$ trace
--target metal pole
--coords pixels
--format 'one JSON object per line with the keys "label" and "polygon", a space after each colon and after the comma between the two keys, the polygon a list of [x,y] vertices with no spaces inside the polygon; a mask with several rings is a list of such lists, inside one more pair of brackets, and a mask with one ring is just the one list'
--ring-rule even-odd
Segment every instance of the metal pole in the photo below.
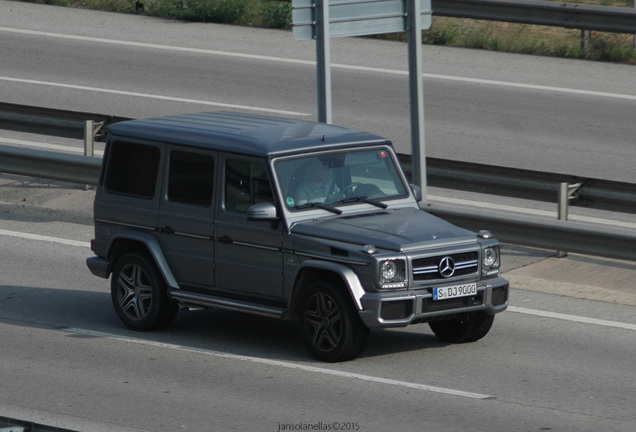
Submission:
{"label": "metal pole", "polygon": [[[569,189],[569,184],[566,182],[560,183],[558,198],[558,220],[564,221],[568,220]],[[557,253],[557,257],[561,258],[567,256],[567,252],[559,250]]]}
{"label": "metal pole", "polygon": [[424,110],[423,97],[422,68],[422,42],[421,9],[420,0],[407,0],[408,53],[409,63],[410,107],[413,183],[422,188],[422,200],[425,204],[427,200],[426,183],[426,161],[424,131]]}
{"label": "metal pole", "polygon": [[591,50],[591,31],[589,30],[581,30],[581,49],[585,55],[586,55],[590,54]]}
{"label": "metal pole", "polygon": [[[94,136],[95,132],[94,125],[94,121],[92,120],[85,121],[84,134],[84,155],[88,157],[94,157]],[[84,190],[90,189],[91,184],[84,184]]]}
{"label": "metal pole", "polygon": [[317,0],[316,5],[316,47],[317,69],[318,111],[318,122],[332,123],[332,112],[331,107],[332,103],[331,92],[330,51],[329,12],[328,0]]}
{"label": "metal pole", "polygon": [[94,120],[88,120],[85,122],[84,133],[84,155],[90,157],[94,156]]}

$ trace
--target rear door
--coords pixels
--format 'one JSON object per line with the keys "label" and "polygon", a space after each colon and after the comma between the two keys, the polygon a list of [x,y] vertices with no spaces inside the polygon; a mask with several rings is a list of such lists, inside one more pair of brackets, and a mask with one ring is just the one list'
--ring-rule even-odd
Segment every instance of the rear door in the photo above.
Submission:
{"label": "rear door", "polygon": [[160,195],[161,173],[160,168],[163,164],[164,145],[153,143],[140,143],[124,139],[117,139],[109,141],[106,153],[104,177],[97,189],[94,209],[97,239],[110,239],[119,230],[131,228],[154,232],[157,226]]}
{"label": "rear door", "polygon": [[174,274],[182,288],[210,290],[215,284],[214,269],[214,192],[217,154],[213,152],[172,146],[168,146],[167,161],[165,165],[164,186],[160,204],[159,224],[160,240],[167,260]]}

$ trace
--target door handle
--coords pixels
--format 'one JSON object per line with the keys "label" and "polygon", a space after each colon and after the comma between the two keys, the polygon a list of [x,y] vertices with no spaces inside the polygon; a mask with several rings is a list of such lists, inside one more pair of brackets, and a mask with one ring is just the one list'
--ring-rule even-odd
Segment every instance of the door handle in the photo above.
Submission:
{"label": "door handle", "polygon": [[159,231],[166,234],[173,234],[176,232],[170,226],[166,225],[165,227],[161,228],[159,228]]}
{"label": "door handle", "polygon": [[218,238],[218,241],[221,243],[228,244],[232,244],[233,242],[233,241],[229,236],[225,235],[222,235],[224,236]]}

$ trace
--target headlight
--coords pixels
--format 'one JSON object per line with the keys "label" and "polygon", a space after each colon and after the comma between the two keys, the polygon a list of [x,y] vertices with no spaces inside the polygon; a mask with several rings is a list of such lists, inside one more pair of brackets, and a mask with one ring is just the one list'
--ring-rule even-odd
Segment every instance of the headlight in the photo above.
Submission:
{"label": "headlight", "polygon": [[492,267],[497,261],[498,256],[497,251],[493,248],[488,248],[484,249],[483,259],[483,263],[485,267]]}
{"label": "headlight", "polygon": [[382,279],[384,282],[391,281],[394,279],[397,272],[397,267],[395,263],[395,261],[386,261],[382,264],[381,271],[382,275]]}
{"label": "headlight", "polygon": [[498,273],[499,265],[500,267],[499,247],[488,247],[483,250],[482,255],[482,268],[484,276],[490,276]]}
{"label": "headlight", "polygon": [[382,288],[402,288],[406,287],[406,268],[405,261],[397,259],[395,260],[388,260],[380,262],[379,271],[379,280]]}

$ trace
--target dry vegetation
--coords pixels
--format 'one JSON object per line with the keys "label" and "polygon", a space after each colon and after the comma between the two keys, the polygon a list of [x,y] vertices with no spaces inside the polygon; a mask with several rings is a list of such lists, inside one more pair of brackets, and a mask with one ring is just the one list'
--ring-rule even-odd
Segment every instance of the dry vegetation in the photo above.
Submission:
{"label": "dry vegetation", "polygon": [[[590,45],[584,50],[582,46],[582,34],[581,30],[541,26],[434,16],[431,28],[423,33],[424,43],[540,55],[631,63],[636,63],[635,41],[633,35],[596,32],[591,32]],[[135,11],[135,0],[22,0],[39,3],[104,10],[123,13],[140,13],[167,18],[241,25],[270,28],[291,29],[291,8],[290,1],[263,0],[141,0],[144,4],[144,12]],[[632,7],[634,0],[570,0],[570,2],[619,7]],[[405,40],[404,33],[378,36],[386,39]]]}

